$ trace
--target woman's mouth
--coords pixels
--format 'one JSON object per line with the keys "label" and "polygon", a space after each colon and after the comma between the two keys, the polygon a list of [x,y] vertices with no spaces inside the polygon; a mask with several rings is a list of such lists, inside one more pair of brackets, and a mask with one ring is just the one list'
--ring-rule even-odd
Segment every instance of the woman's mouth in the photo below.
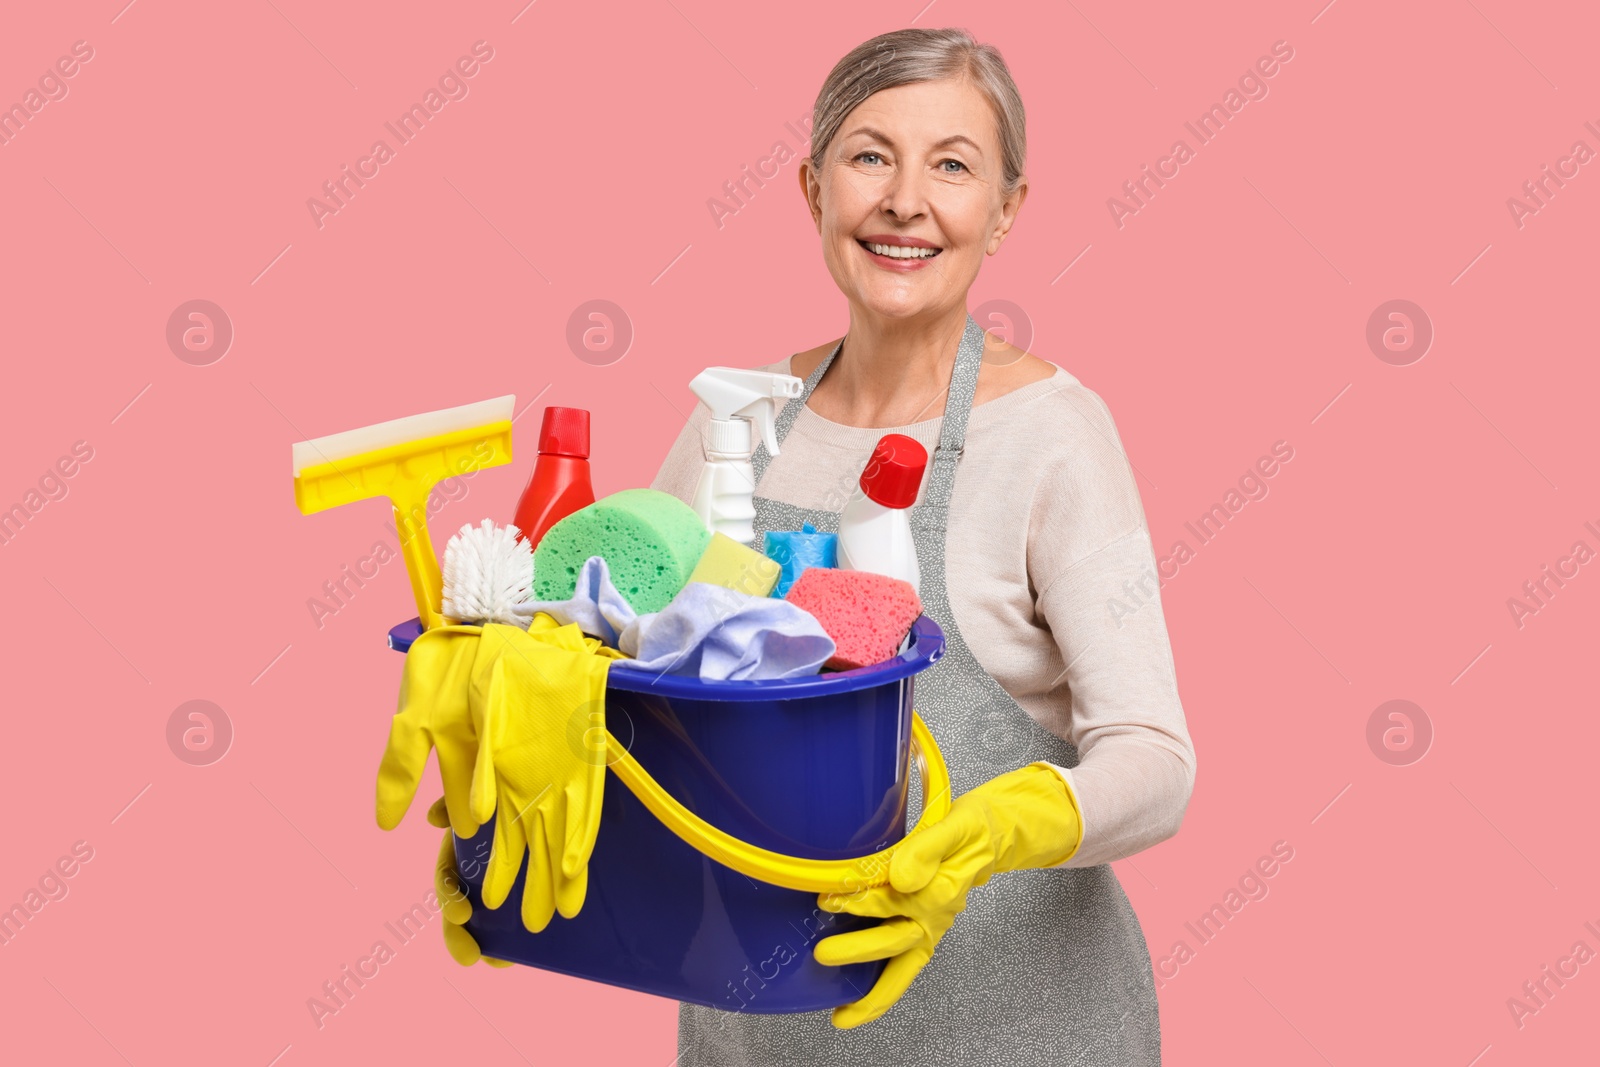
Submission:
{"label": "woman's mouth", "polygon": [[944,250],[939,248],[916,245],[883,243],[857,239],[857,243],[875,264],[883,268],[903,272],[921,269]]}

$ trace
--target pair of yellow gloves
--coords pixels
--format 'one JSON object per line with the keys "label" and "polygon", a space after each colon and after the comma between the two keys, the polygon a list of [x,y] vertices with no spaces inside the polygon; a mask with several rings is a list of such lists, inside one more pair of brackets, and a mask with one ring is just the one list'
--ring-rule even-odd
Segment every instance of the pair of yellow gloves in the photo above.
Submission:
{"label": "pair of yellow gloves", "polygon": [[[506,900],[527,852],[530,866],[522,898],[522,920],[528,931],[542,932],[556,911],[569,919],[580,911],[587,890],[587,865],[598,832],[606,766],[604,695],[610,661],[622,655],[583,635],[576,625],[561,625],[540,612],[527,630],[507,625],[446,625],[423,632],[407,653],[398,705],[377,778],[376,822],[385,830],[397,827],[412,803],[430,752],[436,752],[445,795],[429,814],[430,821],[469,839],[493,816],[496,826],[481,891],[485,905],[496,909]],[[457,889],[452,915],[471,907]]]}
{"label": "pair of yellow gloves", "polygon": [[[608,663],[621,654],[540,613],[527,632],[507,626],[447,626],[425,632],[409,651],[401,699],[378,780],[378,823],[391,830],[409,809],[430,749],[438,751],[445,796],[428,811],[429,822],[469,838],[501,806],[482,890],[485,905],[495,909],[505,901],[528,848],[532,855],[523,897],[523,923],[531,932],[543,931],[555,910],[569,919],[579,912],[587,889],[587,863],[597,834],[606,760],[603,702]],[[1082,820],[1076,799],[1062,777],[1046,763],[1038,762],[1001,775],[955,799],[944,819],[911,833],[892,851],[887,883],[850,894],[820,894],[821,909],[884,920],[872,928],[826,937],[814,949],[814,959],[827,966],[889,960],[877,982],[862,999],[833,1009],[835,1027],[850,1029],[880,1017],[904,994],[966,904],[967,894],[999,871],[1053,866],[1072,858],[1082,839]],[[483,955],[465,927],[472,910],[457,877],[452,834],[444,835],[434,873],[447,949],[460,964],[510,965]]]}

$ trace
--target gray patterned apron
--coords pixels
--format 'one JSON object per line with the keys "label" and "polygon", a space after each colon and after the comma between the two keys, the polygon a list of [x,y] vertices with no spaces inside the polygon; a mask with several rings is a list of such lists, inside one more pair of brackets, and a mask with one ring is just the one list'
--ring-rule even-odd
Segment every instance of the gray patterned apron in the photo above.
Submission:
{"label": "gray patterned apron", "polygon": [[[1140,925],[1112,869],[1102,866],[1003,872],[970,892],[965,910],[938,944],[934,956],[899,1001],[877,1020],[844,1032],[832,1026],[829,1011],[768,1015],[727,1011],[684,1003],[680,1007],[678,1067],[967,1067],[1101,1067],[1160,1064],[1159,1019],[1150,958]],[[969,315],[955,362],[941,430],[922,500],[910,515],[919,562],[923,610],[943,627],[947,643],[944,658],[916,680],[915,703],[948,761],[954,796],[1036,759],[1074,767],[1079,759],[1074,746],[1038,725],[977,662],[953,619],[947,597],[945,548],[948,507],[984,349],[984,332]],[[798,530],[805,521],[824,531],[837,531],[838,515],[756,496],[756,545],[767,530]],[[807,378],[801,399],[784,407],[775,424],[780,443],[842,346],[842,340]],[[753,462],[758,486],[770,456],[759,442]],[[913,819],[921,784],[912,776]],[[791,947],[809,954],[815,942]]]}

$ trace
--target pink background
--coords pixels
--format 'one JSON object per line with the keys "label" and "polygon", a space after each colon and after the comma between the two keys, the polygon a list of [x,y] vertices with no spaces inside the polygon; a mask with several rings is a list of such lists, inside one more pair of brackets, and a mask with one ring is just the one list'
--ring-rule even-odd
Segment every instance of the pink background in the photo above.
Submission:
{"label": "pink background", "polygon": [[[1031,196],[1003,253],[986,264],[969,306],[1002,299],[1022,309],[1035,353],[1064,365],[1108,401],[1135,467],[1159,555],[1280,439],[1295,456],[1162,593],[1201,770],[1178,837],[1117,867],[1157,957],[1168,1062],[1197,1063],[1222,1046],[1244,1063],[1543,1064],[1592,1058],[1600,965],[1589,963],[1520,1028],[1506,1002],[1581,940],[1600,951],[1600,871],[1592,831],[1599,564],[1589,563],[1519,628],[1506,602],[1580,540],[1600,550],[1600,481],[1594,470],[1593,244],[1600,194],[1592,162],[1519,228],[1506,202],[1600,123],[1593,12],[1574,2],[1529,12],[1512,3],[1129,5],[826,4],[498,2],[404,6],[103,0],[20,6],[0,38],[0,103],[18,99],[79,39],[95,54],[0,152],[6,233],[0,507],[18,503],[79,440],[94,454],[0,551],[8,672],[0,904],[18,901],[79,840],[94,856],[0,953],[6,1059],[84,1063],[560,1062],[670,1064],[676,1004],[526,969],[457,968],[430,929],[319,1029],[305,1003],[427,892],[437,835],[417,810],[391,835],[374,827],[371,790],[401,667],[383,632],[414,611],[398,561],[318,627],[306,602],[387,534],[378,502],[303,518],[291,501],[290,442],[506,392],[595,411],[597,489],[645,485],[690,405],[686,381],[705,364],[760,364],[839,336],[847,320],[795,188],[793,162],[718,228],[706,201],[795,132],[829,67],[860,39],[906,25],[964,25],[1006,55],[1029,106]],[[305,205],[479,39],[495,51],[454,101],[320,229]],[[1120,229],[1106,205],[1280,39],[1295,52],[1228,127]],[[509,515],[532,459],[537,412],[520,423],[516,463],[477,476],[433,528]],[[1423,359],[1396,367],[1368,348],[1368,316],[1391,298],[1419,304],[1436,331]],[[219,304],[236,333],[223,359],[192,366],[167,346],[168,317],[193,298]],[[168,746],[167,721],[186,700],[217,704],[234,734],[221,761],[189,766]],[[1186,930],[1279,840],[1294,856],[1209,944]],[[569,316],[589,299],[615,301],[635,330],[630,348],[578,357],[565,339]],[[1414,701],[1434,733],[1422,760],[1368,744],[1368,719],[1389,699]]]}

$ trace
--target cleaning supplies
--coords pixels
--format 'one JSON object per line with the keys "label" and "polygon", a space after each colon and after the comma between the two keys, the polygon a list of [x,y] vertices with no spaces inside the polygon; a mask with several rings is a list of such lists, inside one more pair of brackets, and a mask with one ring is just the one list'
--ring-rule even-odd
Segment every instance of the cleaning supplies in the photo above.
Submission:
{"label": "cleaning supplies", "polygon": [[[513,609],[520,619],[528,619],[540,612],[548,614],[559,624],[576,624],[583,633],[594,637],[614,648],[619,647],[619,636],[623,629],[636,618],[637,613],[616,588],[610,577],[608,565],[603,557],[593,555],[580,566],[573,593],[568,599],[557,601],[527,601]],[[519,623],[527,628],[527,621]]]}
{"label": "cleaning supplies", "polygon": [[777,399],[801,397],[805,385],[801,379],[789,375],[714,366],[698,374],[689,386],[712,413],[705,433],[705,463],[690,506],[711,531],[722,533],[745,545],[753,541],[755,475],[750,461],[754,453],[754,430],[758,427],[769,455],[780,454],[774,426]]}
{"label": "cleaning supplies", "polygon": [[479,527],[464,524],[446,545],[442,577],[442,614],[447,623],[528,625],[512,610],[531,596],[533,573],[533,550],[528,542],[519,538],[517,526],[497,527],[490,519],[484,519]]}
{"label": "cleaning supplies", "polygon": [[717,584],[690,582],[661,612],[641,616],[622,631],[620,648],[636,659],[620,663],[618,667],[653,673],[696,676],[705,681],[787,679],[815,675],[835,652],[835,644],[816,617],[793,603],[763,595],[752,596]]}
{"label": "cleaning supplies", "polygon": [[532,474],[518,501],[513,523],[530,546],[536,546],[550,527],[568,515],[595,502],[588,460],[590,449],[590,411],[578,408],[549,406],[544,409],[539,437],[538,454]]}
{"label": "cleaning supplies", "polygon": [[781,565],[744,543],[737,541],[722,533],[713,533],[710,542],[688,578],[688,583],[707,583],[723,586],[751,596],[764,597],[771,593],[781,573]]}
{"label": "cleaning supplies", "polygon": [[712,535],[692,509],[670,493],[649,489],[629,489],[611,495],[566,517],[550,528],[536,549],[534,593],[538,600],[564,600],[573,595],[580,566],[591,556],[604,557],[617,588],[637,612],[653,612],[662,609],[686,583]]}
{"label": "cleaning supplies", "polygon": [[806,569],[815,566],[830,568],[837,567],[838,534],[830,532],[818,532],[811,523],[804,523],[801,531],[768,531],[764,538],[764,551],[767,556],[780,564],[780,577],[771,595],[782,598]]}
{"label": "cleaning supplies", "polygon": [[922,609],[916,590],[904,581],[873,572],[812,568],[803,573],[784,599],[815,615],[838,648],[825,666],[846,670],[877,664],[893,657]]}
{"label": "cleaning supplies", "polygon": [[304,515],[375,496],[387,496],[392,503],[396,530],[423,628],[441,627],[441,575],[427,527],[428,498],[438,480],[510,462],[514,396],[508,396],[391,421],[293,444],[293,467],[296,504]]}
{"label": "cleaning supplies", "polygon": [[521,922],[530,933],[543,931],[556,911],[567,919],[578,915],[587,892],[587,866],[599,829],[607,762],[604,712],[607,673],[611,660],[586,641],[575,625],[559,626],[547,615],[535,615],[527,631],[515,626],[486,625],[482,639],[487,643],[505,642],[508,648],[495,660],[480,732],[477,761],[471,785],[471,813],[482,824],[494,818],[494,839],[482,887],[483,904],[492,910],[502,906],[516,880],[526,851],[529,862],[521,900]]}
{"label": "cleaning supplies", "polygon": [[834,1008],[831,1021],[843,1030],[877,1019],[899,999],[934,953],[937,944],[965,906],[970,889],[986,884],[993,873],[1055,866],[1071,858],[1081,841],[1083,825],[1078,803],[1062,777],[1048,763],[1036,762],[996,777],[957,797],[943,820],[907,836],[888,862],[889,884],[840,895],[823,893],[817,901],[822,910],[886,920],[874,926],[821,939],[812,951],[816,961],[830,967],[889,959],[876,983],[860,1000]]}
{"label": "cleaning supplies", "polygon": [[918,441],[901,434],[886,434],[879,441],[859,480],[861,495],[852,497],[840,514],[838,537],[838,562],[840,568],[881,574],[907,581],[914,589],[920,586],[916,549],[908,518],[908,509],[916,502],[928,453]]}
{"label": "cleaning supplies", "polygon": [[515,608],[520,617],[547,613],[555,622],[573,625],[633,658],[621,665],[636,671],[696,676],[703,680],[760,680],[798,677],[816,673],[835,651],[834,643],[815,616],[796,605],[764,595],[751,595],[717,584],[691,581],[659,612],[638,615],[611,582],[606,561],[595,555],[582,564],[573,597],[561,602],[530,601]]}
{"label": "cleaning supplies", "polygon": [[[887,882],[890,857],[907,830],[906,773],[914,767],[922,778],[920,828],[932,825],[949,811],[950,780],[928,728],[911,708],[913,677],[937,661],[945,645],[937,623],[919,618],[909,653],[872,670],[753,683],[667,678],[613,664],[607,678],[605,718],[615,732],[594,729],[588,709],[573,709],[565,741],[584,754],[597,752],[603,733],[605,765],[626,789],[608,782],[600,828],[605,847],[596,847],[587,864],[586,903],[575,917],[530,934],[522,906],[524,878],[517,877],[499,909],[484,907],[485,851],[492,829],[453,838],[455,879],[469,899],[447,881],[439,893],[445,923],[447,947],[458,961],[512,961],[692,1002],[735,1007],[720,975],[740,973],[752,944],[770,936],[774,922],[817,926],[817,892],[850,893]],[[766,982],[760,1003],[763,1011],[809,1011],[857,1000],[878,976],[879,964],[825,967],[804,959]],[[707,919],[707,885],[717,889],[711,919],[725,936],[696,938]],[[433,826],[449,821],[448,803],[429,812]],[[403,652],[422,637],[407,631],[392,646]],[[827,934],[859,925],[857,919],[825,924]],[[536,853],[523,853],[530,872],[544,870]],[[515,801],[502,797],[496,811],[516,814]],[[782,602],[766,598],[744,598],[765,608]],[[470,700],[484,688],[468,677]]]}

